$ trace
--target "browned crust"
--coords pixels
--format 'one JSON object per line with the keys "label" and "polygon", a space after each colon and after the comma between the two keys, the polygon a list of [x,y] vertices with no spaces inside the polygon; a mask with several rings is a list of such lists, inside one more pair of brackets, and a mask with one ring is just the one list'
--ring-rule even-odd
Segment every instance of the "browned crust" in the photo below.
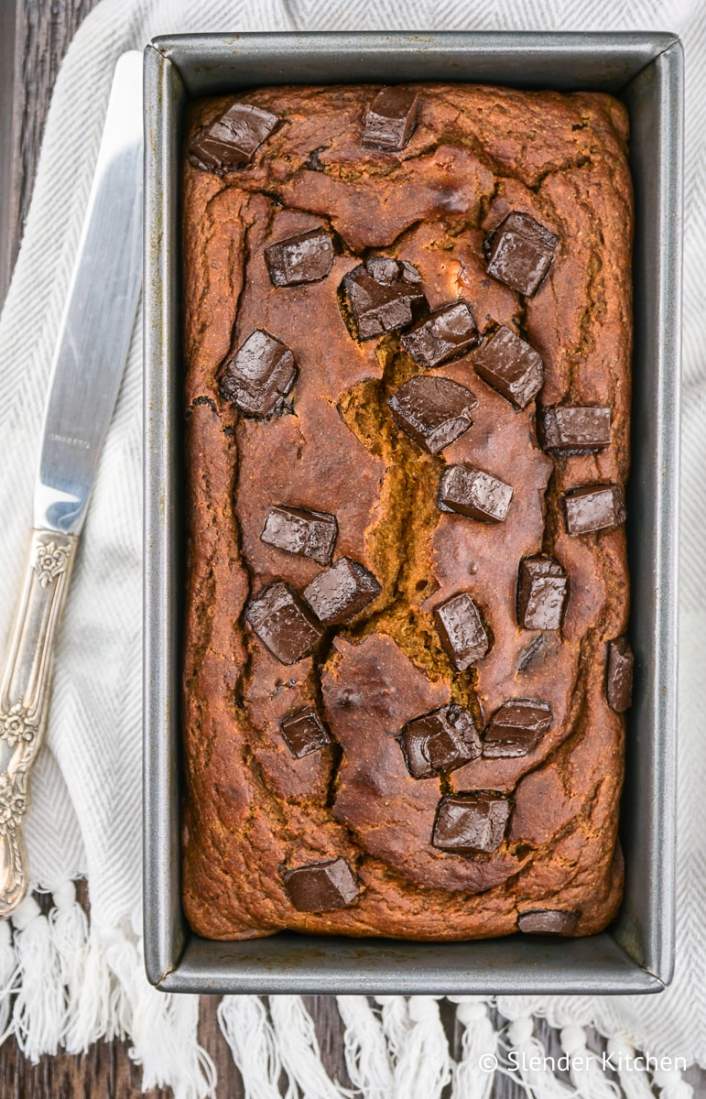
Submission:
{"label": "browned crust", "polygon": [[[200,935],[218,939],[251,938],[281,930],[456,940],[509,934],[523,908],[557,907],[581,910],[576,934],[594,934],[611,921],[620,901],[623,869],[615,841],[623,766],[623,723],[604,698],[604,645],[627,627],[628,587],[624,531],[568,538],[559,513],[559,494],[586,481],[625,481],[628,470],[632,199],[626,159],[627,120],[620,103],[600,94],[529,93],[462,85],[421,85],[421,119],[407,148],[397,157],[380,156],[360,146],[360,121],[371,87],[261,89],[242,97],[286,119],[245,171],[222,178],[186,166],[184,180],[185,323],[189,544],[184,691],[187,796],[184,833],[184,901],[189,922]],[[516,487],[508,521],[492,529],[438,513],[432,501],[439,460],[421,456],[386,423],[383,397],[411,371],[395,340],[355,344],[344,327],[334,289],[369,247],[408,259],[419,267],[432,308],[462,295],[471,302],[482,331],[499,321],[523,333],[545,358],[544,403],[609,403],[613,410],[612,444],[598,455],[553,464],[536,444],[533,407],[519,414],[478,379],[466,358],[439,372],[469,385],[480,399],[473,428],[444,453],[445,461],[473,461]],[[514,808],[508,839],[496,856],[476,862],[442,855],[428,843],[438,783],[409,779],[386,725],[455,697],[489,713],[514,694],[548,698],[556,716],[555,726],[532,755],[520,760],[478,761],[451,775],[453,790],[498,789],[512,793]],[[338,514],[340,533],[337,549],[367,564],[383,582],[383,595],[337,640],[322,669],[308,659],[286,670],[266,654],[240,624],[247,595],[278,575],[300,587],[319,570],[311,560],[285,557],[258,541],[264,509],[287,499]],[[265,327],[291,346],[300,367],[294,414],[266,424],[243,421],[219,397],[215,376],[226,353],[255,327]],[[560,650],[528,674],[517,672],[519,655],[534,635],[517,628],[513,605],[517,561],[541,548],[556,555],[570,574],[571,594]],[[527,303],[485,275],[481,254],[482,235],[510,209],[524,209],[561,236],[560,252],[547,282]],[[475,674],[454,675],[434,639],[429,609],[461,586],[464,573],[492,623],[494,646]],[[271,241],[323,223],[332,225],[345,245],[328,280],[306,287],[277,290],[270,285],[261,253]],[[358,905],[318,916],[294,911],[281,885],[281,867],[338,855],[354,864],[365,888]],[[288,708],[317,697],[342,748],[294,760],[281,741],[276,724]],[[375,692],[379,701],[347,720],[351,683]],[[193,110],[191,128],[221,111],[227,100],[210,100]],[[391,680],[401,688],[393,705],[384,688]],[[305,167],[315,148],[323,171]]]}

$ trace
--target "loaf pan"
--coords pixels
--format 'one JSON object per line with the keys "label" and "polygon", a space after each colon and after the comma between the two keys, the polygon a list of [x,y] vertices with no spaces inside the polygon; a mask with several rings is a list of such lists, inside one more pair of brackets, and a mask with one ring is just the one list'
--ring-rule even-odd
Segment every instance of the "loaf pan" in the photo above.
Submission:
{"label": "loaf pan", "polygon": [[[616,34],[471,33],[279,34],[188,35],[156,38],[145,50],[146,171],[145,264],[144,911],[146,968],[150,981],[162,990],[201,993],[585,993],[657,993],[670,981],[673,969],[674,931],[677,543],[683,108],[683,57],[679,39],[664,33]],[[184,548],[179,196],[183,115],[188,99],[278,83],[402,82],[435,80],[491,83],[529,88],[609,91],[623,100],[631,115],[631,162],[636,192],[635,329],[632,474],[629,485],[629,554],[632,582],[631,640],[637,657],[636,700],[628,720],[627,776],[620,824],[626,864],[626,892],[620,915],[609,931],[588,939],[550,941],[515,936],[499,940],[440,944],[330,938],[283,933],[255,941],[226,943],[202,940],[187,927],[180,901],[180,635],[184,589]]]}

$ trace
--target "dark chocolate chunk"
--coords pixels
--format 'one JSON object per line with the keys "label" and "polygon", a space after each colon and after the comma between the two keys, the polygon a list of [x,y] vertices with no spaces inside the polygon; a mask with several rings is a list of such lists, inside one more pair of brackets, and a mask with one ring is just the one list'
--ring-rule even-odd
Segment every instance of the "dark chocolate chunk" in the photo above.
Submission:
{"label": "dark chocolate chunk", "polygon": [[332,267],[334,256],[333,238],[322,227],[275,242],[264,250],[271,281],[277,288],[319,281],[328,275]]}
{"label": "dark chocolate chunk", "polygon": [[518,930],[527,934],[542,934],[570,936],[575,932],[579,918],[579,912],[564,910],[529,910],[521,913],[518,918]]}
{"label": "dark chocolate chunk", "polygon": [[510,812],[510,801],[501,795],[493,793],[477,793],[443,797],[438,804],[432,835],[432,846],[454,854],[469,855],[494,852],[503,841]]}
{"label": "dark chocolate chunk", "polygon": [[527,214],[511,211],[486,240],[487,265],[486,269],[489,274],[521,294],[528,295],[534,294],[549,271],[558,241],[558,237]]}
{"label": "dark chocolate chunk", "polygon": [[560,639],[553,633],[544,633],[535,637],[520,653],[517,664],[517,672],[522,675],[531,674],[542,666],[556,654],[561,645]]}
{"label": "dark chocolate chunk", "polygon": [[417,312],[427,305],[418,272],[411,264],[382,256],[373,256],[350,271],[344,278],[341,285],[341,293],[348,318],[358,339],[365,340],[399,329],[411,324]]}
{"label": "dark chocolate chunk", "polygon": [[264,330],[254,330],[239,348],[234,357],[225,364],[220,377],[220,391],[224,399],[233,402],[244,415],[259,418],[282,413],[285,409],[285,397],[291,390],[298,374],[292,352],[287,346]]}
{"label": "dark chocolate chunk", "polygon": [[401,279],[413,284],[421,284],[421,278],[416,268],[405,261],[381,255],[371,255],[365,262],[365,267],[372,278],[381,285],[392,285]]}
{"label": "dark chocolate chunk", "polygon": [[356,902],[360,892],[357,880],[346,861],[342,857],[333,860],[305,865],[285,871],[283,875],[284,885],[293,906],[300,911],[309,912],[324,912],[350,906]]}
{"label": "dark chocolate chunk", "polygon": [[214,172],[226,172],[247,165],[257,149],[273,131],[280,121],[277,116],[264,109],[245,103],[236,103],[196,135],[189,148],[189,158],[197,167]]}
{"label": "dark chocolate chunk", "polygon": [[621,485],[586,485],[565,494],[564,499],[566,518],[566,525],[568,533],[575,535],[613,528],[622,524],[626,518],[623,489]]}
{"label": "dark chocolate chunk", "polygon": [[462,300],[441,307],[419,322],[401,338],[401,346],[417,363],[426,368],[435,367],[466,352],[478,342],[478,331],[473,313],[469,305]]}
{"label": "dark chocolate chunk", "polygon": [[417,779],[433,777],[441,772],[453,770],[479,757],[481,753],[480,738],[471,713],[455,704],[450,704],[411,720],[404,726],[398,739],[410,774]]}
{"label": "dark chocolate chunk", "polygon": [[381,588],[376,578],[361,564],[347,557],[340,557],[335,564],[316,576],[304,590],[303,596],[319,620],[327,625],[341,624],[357,614],[379,595]]}
{"label": "dark chocolate chunk", "polygon": [[568,589],[568,582],[565,571],[557,561],[545,554],[522,559],[519,570],[517,600],[519,624],[527,629],[556,630],[561,626]]}
{"label": "dark chocolate chunk", "polygon": [[328,565],[331,561],[338,531],[336,519],[332,514],[282,505],[278,505],[270,508],[260,537],[262,541],[284,551],[308,557],[323,565]]}
{"label": "dark chocolate chunk", "polygon": [[362,141],[363,145],[389,151],[399,151],[407,144],[415,128],[418,100],[416,93],[411,89],[401,86],[389,86],[381,89],[374,97],[365,114]]}
{"label": "dark chocolate chunk", "polygon": [[590,453],[608,445],[610,441],[611,411],[610,407],[590,406],[557,406],[543,410],[540,420],[542,443],[545,450],[559,453],[576,454]]}
{"label": "dark chocolate chunk", "polygon": [[262,590],[247,606],[245,617],[256,634],[269,651],[283,664],[293,664],[311,653],[321,639],[323,631],[302,601],[299,595],[283,582],[277,581]]}
{"label": "dark chocolate chunk", "polygon": [[608,642],[607,651],[606,674],[606,697],[611,708],[618,713],[624,712],[631,706],[633,681],[634,661],[634,656],[626,637],[619,638]]}
{"label": "dark chocolate chunk", "polygon": [[550,727],[553,713],[549,704],[541,700],[518,698],[506,701],[494,714],[486,731],[483,742],[483,757],[488,758],[512,758],[526,755],[533,750]]}
{"label": "dark chocolate chunk", "polygon": [[523,410],[542,388],[544,378],[543,363],[539,353],[507,327],[501,325],[475,354],[473,361],[477,374],[517,408]]}
{"label": "dark chocolate chunk", "polygon": [[434,616],[438,633],[443,647],[457,671],[463,671],[483,658],[490,648],[490,640],[480,612],[471,595],[463,591],[434,609]]}
{"label": "dark chocolate chunk", "polygon": [[472,392],[455,381],[438,376],[416,375],[403,384],[388,400],[388,404],[397,423],[417,444],[432,454],[436,454],[463,434],[472,424],[471,414],[478,402]]}
{"label": "dark chocolate chunk", "polygon": [[313,708],[308,708],[286,716],[280,723],[280,728],[284,739],[293,756],[300,758],[329,745],[331,741],[329,733],[318,714]]}
{"label": "dark chocolate chunk", "polygon": [[460,464],[446,467],[441,477],[437,501],[440,511],[454,512],[483,521],[499,522],[505,520],[514,491],[510,486],[488,473],[472,467]]}

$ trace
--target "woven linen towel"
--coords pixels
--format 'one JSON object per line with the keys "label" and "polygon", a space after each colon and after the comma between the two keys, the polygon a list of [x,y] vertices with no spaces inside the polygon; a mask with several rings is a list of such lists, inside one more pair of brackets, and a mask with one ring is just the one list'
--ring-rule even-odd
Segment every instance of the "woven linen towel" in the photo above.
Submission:
{"label": "woven linen towel", "polygon": [[[501,998],[497,1005],[506,1022],[499,1035],[483,998],[464,998],[457,1012],[463,1030],[461,1060],[452,1063],[433,997],[339,998],[351,1081],[369,1098],[434,1099],[451,1080],[454,1096],[486,1096],[496,1055],[542,1050],[533,1034],[533,1016],[544,1015],[558,1029],[574,1086],[584,1096],[616,1094],[596,1062],[586,1061],[584,1026],[594,1025],[608,1038],[615,1059],[628,1058],[633,1050],[706,1064],[706,797],[706,740],[703,735],[701,689],[706,658],[706,591],[701,567],[706,463],[706,282],[702,274],[706,244],[706,6],[703,0],[380,0],[377,4],[330,0],[102,0],[79,30],[62,67],[49,113],[34,195],[14,276],[0,324],[0,407],[4,474],[0,488],[0,627],[7,628],[17,593],[31,511],[33,472],[51,355],[96,157],[114,63],[121,51],[141,47],[155,34],[187,31],[461,29],[488,30],[668,30],[680,33],[687,53],[686,276],[684,374],[685,387],[681,631],[680,743],[677,968],[673,986],[658,997]],[[33,885],[53,893],[54,908],[46,918],[30,896],[10,924],[0,922],[0,1036],[13,1033],[31,1059],[61,1047],[78,1052],[99,1038],[124,1034],[143,1069],[145,1088],[162,1082],[183,1098],[214,1093],[214,1067],[196,1043],[197,999],[163,996],[147,986],[142,970],[140,932],[141,836],[141,341],[138,327],[98,478],[61,636],[48,741],[35,773],[27,833]],[[289,1080],[288,1096],[327,1099],[345,1094],[322,1068],[310,1017],[297,997],[225,997],[219,1019],[252,1097],[274,1099],[281,1071]],[[679,1071],[660,1064],[652,1073],[620,1071],[629,1095],[648,1096],[651,1082],[669,1099],[691,1094]],[[514,1073],[531,1093],[544,1098],[570,1094],[550,1071],[527,1061]],[[73,880],[87,876],[91,903],[90,926],[75,900]]]}

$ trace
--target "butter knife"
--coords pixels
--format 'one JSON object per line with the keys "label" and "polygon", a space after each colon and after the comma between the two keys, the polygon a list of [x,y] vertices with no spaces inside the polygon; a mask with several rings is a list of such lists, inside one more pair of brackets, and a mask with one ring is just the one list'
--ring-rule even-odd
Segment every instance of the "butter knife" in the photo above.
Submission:
{"label": "butter knife", "polygon": [[113,413],[129,349],[141,285],[142,219],[142,55],[130,50],[117,61],[95,172],[55,350],[34,497],[34,523],[22,588],[0,682],[0,916],[9,916],[26,895],[28,871],[22,832],[28,804],[30,772],[44,739],[50,693],[55,643],[98,462]]}

